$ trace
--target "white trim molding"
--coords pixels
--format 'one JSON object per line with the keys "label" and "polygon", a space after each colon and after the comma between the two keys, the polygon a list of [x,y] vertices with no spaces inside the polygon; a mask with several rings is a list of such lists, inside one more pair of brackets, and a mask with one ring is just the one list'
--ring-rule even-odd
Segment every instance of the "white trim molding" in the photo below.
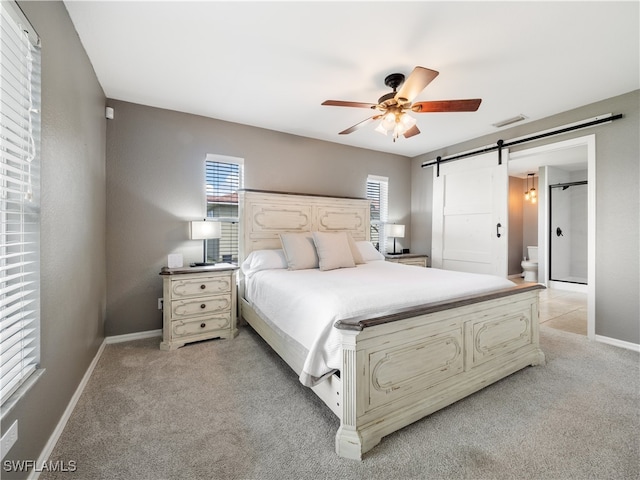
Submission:
{"label": "white trim molding", "polygon": [[162,329],[158,329],[156,330],[152,330],[127,334],[105,337],[105,344],[113,344],[126,342],[130,341],[163,336],[162,335]]}
{"label": "white trim molding", "polygon": [[629,342],[612,338],[599,335],[595,335],[595,340],[598,342],[603,343],[622,348],[634,351],[640,353],[640,344],[636,344]]}

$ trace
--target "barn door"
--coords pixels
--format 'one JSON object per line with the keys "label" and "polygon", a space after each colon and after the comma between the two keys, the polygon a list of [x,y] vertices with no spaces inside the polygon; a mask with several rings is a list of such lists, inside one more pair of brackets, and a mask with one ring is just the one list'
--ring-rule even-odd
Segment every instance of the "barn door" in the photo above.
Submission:
{"label": "barn door", "polygon": [[507,278],[508,242],[507,236],[508,228],[508,191],[507,150],[502,149],[503,164],[498,166],[498,151],[454,161],[440,165],[440,176],[434,173],[432,264],[435,268],[497,275]]}

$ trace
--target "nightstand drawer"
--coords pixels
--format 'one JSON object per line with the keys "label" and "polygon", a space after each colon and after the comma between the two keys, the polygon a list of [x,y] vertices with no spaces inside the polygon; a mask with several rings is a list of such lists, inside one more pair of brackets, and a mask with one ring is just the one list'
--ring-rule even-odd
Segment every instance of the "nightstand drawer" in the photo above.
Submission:
{"label": "nightstand drawer", "polygon": [[210,332],[230,328],[231,315],[229,313],[216,316],[212,316],[199,320],[195,319],[185,320],[179,320],[171,322],[172,334],[174,339],[184,339],[187,337],[202,335],[210,338]]}
{"label": "nightstand drawer", "polygon": [[175,280],[171,283],[172,295],[173,299],[179,298],[198,297],[212,294],[223,293],[227,293],[231,291],[231,279],[229,275],[222,275],[210,277],[194,278]]}
{"label": "nightstand drawer", "polygon": [[422,258],[424,259],[407,259],[399,260],[399,264],[400,263],[407,265],[411,265],[415,266],[426,267],[426,259]]}
{"label": "nightstand drawer", "polygon": [[202,315],[208,315],[220,312],[231,310],[232,298],[227,294],[223,294],[185,300],[178,300],[172,301],[170,306],[171,310],[171,320]]}

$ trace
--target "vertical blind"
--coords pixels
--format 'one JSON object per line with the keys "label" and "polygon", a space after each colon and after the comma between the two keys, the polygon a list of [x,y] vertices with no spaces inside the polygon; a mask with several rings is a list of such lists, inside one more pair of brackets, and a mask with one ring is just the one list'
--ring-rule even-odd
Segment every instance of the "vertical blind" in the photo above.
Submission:
{"label": "vertical blind", "polygon": [[242,159],[212,155],[208,155],[205,164],[206,175],[207,207],[207,217],[221,222],[221,239],[207,240],[207,261],[238,261],[238,234],[239,230],[238,191],[243,185],[243,168]]}
{"label": "vertical blind", "polygon": [[0,404],[4,402],[35,370],[40,356],[39,336],[40,330],[40,261],[39,257],[40,191],[40,164],[39,157],[40,121],[39,109],[40,95],[40,51],[37,35],[15,3],[2,1],[0,8],[0,186]]}
{"label": "vertical blind", "polygon": [[388,178],[379,176],[369,175],[367,181],[367,199],[371,200],[370,217],[371,241],[380,252],[386,252],[386,242],[385,225],[388,220]]}

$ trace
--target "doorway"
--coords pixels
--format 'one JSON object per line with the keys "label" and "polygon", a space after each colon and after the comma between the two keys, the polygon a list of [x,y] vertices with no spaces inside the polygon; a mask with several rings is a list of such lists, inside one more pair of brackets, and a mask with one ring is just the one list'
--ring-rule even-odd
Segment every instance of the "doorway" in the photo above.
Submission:
{"label": "doorway", "polygon": [[[595,190],[596,186],[595,169],[595,135],[586,136],[510,153],[508,165],[509,175],[522,177],[532,171],[537,172],[539,185],[538,214],[538,250],[539,262],[538,281],[551,289],[577,291],[587,291],[587,338],[595,339],[595,246]],[[587,192],[586,190],[587,224],[586,286],[581,284],[552,281],[549,272],[551,218],[550,220],[549,193],[551,184],[562,183],[557,181],[558,170],[568,172],[586,170]]]}
{"label": "doorway", "polygon": [[588,284],[587,247],[587,227],[588,223],[587,210],[587,198],[588,182],[584,180],[550,185],[549,192],[550,229],[549,234],[549,281],[565,282],[584,285]]}

